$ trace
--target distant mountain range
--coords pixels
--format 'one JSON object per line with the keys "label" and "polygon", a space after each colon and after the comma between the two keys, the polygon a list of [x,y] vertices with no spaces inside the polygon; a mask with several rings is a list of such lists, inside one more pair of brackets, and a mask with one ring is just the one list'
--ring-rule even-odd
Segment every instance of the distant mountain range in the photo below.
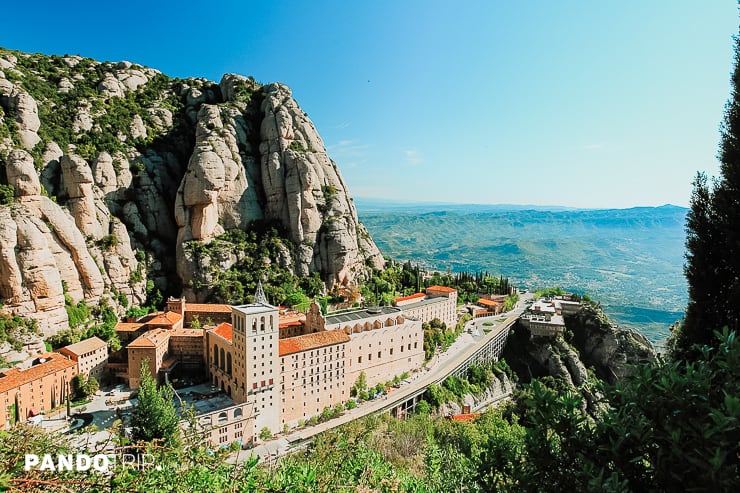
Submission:
{"label": "distant mountain range", "polygon": [[411,260],[429,269],[459,271],[486,270],[495,275],[503,274],[519,285],[530,289],[558,285],[566,289],[589,294],[602,302],[607,313],[620,324],[636,328],[656,343],[669,335],[668,326],[682,316],[686,301],[686,285],[683,275],[686,208],[669,205],[658,207],[638,207],[627,209],[577,209],[562,207],[404,203],[394,203],[357,198],[356,204],[361,221],[366,225],[383,254],[401,260]]}

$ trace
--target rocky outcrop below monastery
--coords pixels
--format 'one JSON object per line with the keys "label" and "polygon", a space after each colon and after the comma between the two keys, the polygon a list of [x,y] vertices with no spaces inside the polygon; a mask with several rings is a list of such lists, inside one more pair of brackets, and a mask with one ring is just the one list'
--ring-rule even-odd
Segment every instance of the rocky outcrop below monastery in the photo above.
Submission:
{"label": "rocky outcrop below monastery", "polygon": [[649,341],[642,335],[630,329],[623,329],[612,323],[599,307],[585,303],[578,312],[564,317],[566,328],[564,335],[555,337],[533,337],[527,328],[518,324],[512,329],[503,356],[518,376],[521,383],[527,383],[533,378],[549,377],[553,385],[560,388],[571,388],[584,396],[583,407],[593,411],[598,399],[591,384],[596,378],[613,383],[630,375],[633,366],[657,361],[657,354]]}
{"label": "rocky outcrop below monastery", "polygon": [[[33,55],[0,49],[0,252],[0,300],[7,311],[37,319],[40,330],[48,335],[69,326],[65,306],[85,301],[90,307],[104,302],[121,313],[127,305],[143,303],[152,288],[174,296],[183,293],[192,301],[205,301],[212,293],[213,272],[229,269],[241,258],[239,252],[224,252],[215,259],[193,254],[231,230],[250,231],[254,224],[275,226],[285,236],[274,257],[260,260],[273,263],[300,277],[317,272],[328,287],[351,284],[384,263],[381,254],[361,223],[337,165],[329,157],[317,131],[284,84],[259,85],[251,78],[227,73],[218,84],[204,79],[172,79],[155,70],[127,62],[103,63],[81,57]],[[209,275],[204,263],[214,266]]]}

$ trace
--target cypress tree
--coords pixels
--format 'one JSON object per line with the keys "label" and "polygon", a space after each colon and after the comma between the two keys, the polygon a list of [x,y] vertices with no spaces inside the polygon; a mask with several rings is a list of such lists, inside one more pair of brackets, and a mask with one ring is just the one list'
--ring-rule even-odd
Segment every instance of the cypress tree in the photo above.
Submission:
{"label": "cypress tree", "polygon": [[732,77],[732,94],[725,108],[725,115],[721,130],[720,153],[720,176],[710,188],[705,175],[699,173],[695,180],[687,222],[686,257],[685,274],[688,282],[689,298],[685,320],[671,342],[674,358],[693,359],[698,353],[691,349],[694,344],[714,346],[718,342],[713,332],[727,326],[732,330],[740,328],[740,90],[740,37],[735,37],[735,65]]}

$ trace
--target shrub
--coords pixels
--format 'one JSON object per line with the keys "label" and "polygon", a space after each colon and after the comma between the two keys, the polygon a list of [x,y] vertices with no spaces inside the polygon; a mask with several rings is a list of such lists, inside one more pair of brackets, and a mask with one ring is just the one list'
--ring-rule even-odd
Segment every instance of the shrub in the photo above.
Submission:
{"label": "shrub", "polygon": [[2,184],[4,185],[0,185],[0,204],[5,205],[12,205],[15,200],[15,190],[12,185],[8,185]]}
{"label": "shrub", "polygon": [[262,440],[268,440],[272,437],[272,433],[268,427],[264,427],[260,430],[259,434],[259,438]]}

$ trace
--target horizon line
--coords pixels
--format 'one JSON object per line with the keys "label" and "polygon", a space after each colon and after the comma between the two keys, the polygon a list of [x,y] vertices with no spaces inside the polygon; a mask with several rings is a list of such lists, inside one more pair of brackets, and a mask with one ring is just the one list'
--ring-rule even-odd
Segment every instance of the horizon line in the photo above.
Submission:
{"label": "horizon line", "polygon": [[428,201],[407,200],[401,199],[377,197],[361,196],[354,196],[352,200],[357,200],[381,203],[389,205],[405,205],[428,206],[465,206],[488,207],[509,207],[539,209],[555,209],[578,210],[624,210],[642,208],[658,208],[671,207],[681,209],[689,210],[689,207],[670,203],[666,203],[659,205],[635,205],[620,207],[598,206],[590,207],[549,204],[545,205],[538,204],[516,203],[493,203],[471,202]]}

